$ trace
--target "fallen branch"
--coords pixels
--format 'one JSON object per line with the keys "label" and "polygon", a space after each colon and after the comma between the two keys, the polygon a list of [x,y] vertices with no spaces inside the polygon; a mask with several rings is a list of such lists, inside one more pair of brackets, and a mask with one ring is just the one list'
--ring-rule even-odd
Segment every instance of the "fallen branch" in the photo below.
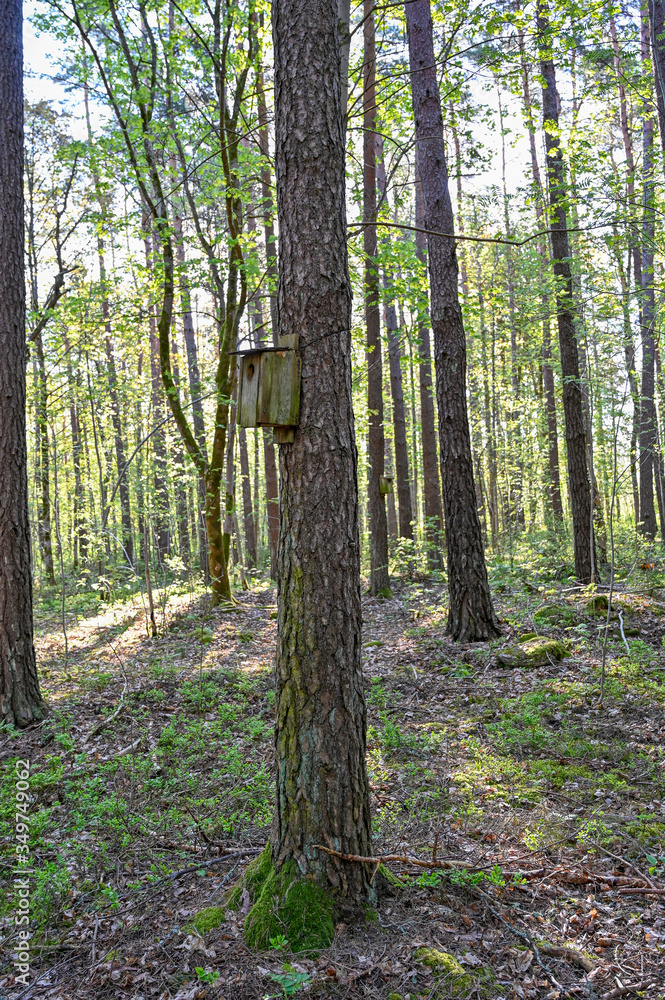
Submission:
{"label": "fallen branch", "polygon": [[617,890],[617,894],[621,895],[644,894],[665,895],[665,888],[656,888],[647,886],[645,887],[621,888]]}
{"label": "fallen branch", "polygon": [[116,760],[127,755],[131,753],[135,750],[139,748],[142,741],[142,737],[139,738],[129,745],[112,756],[112,760]]}
{"label": "fallen branch", "polygon": [[388,862],[399,862],[424,868],[445,869],[451,869],[462,867],[462,862],[454,862],[446,860],[442,861],[424,861],[409,856],[392,854],[378,857],[371,857],[347,854],[333,850],[322,845],[314,845],[316,849],[321,850],[328,854],[346,861],[376,865]]}
{"label": "fallen branch", "polygon": [[[377,866],[387,862],[397,862],[425,869],[446,870],[466,870],[470,872],[478,872],[485,871],[488,866],[473,866],[464,861],[458,861],[449,859],[426,861],[406,855],[389,854],[376,857],[363,856],[343,853],[320,845],[314,845],[315,848],[340,859],[356,863],[369,864]],[[531,875],[535,876],[542,873],[545,869],[538,869],[534,871],[516,870],[502,873],[509,877],[516,875],[527,877]]]}
{"label": "fallen branch", "polygon": [[612,1000],[633,993],[643,991],[659,984],[653,980],[646,981],[616,988],[602,995],[601,1000]]}
{"label": "fallen branch", "polygon": [[562,946],[553,946],[539,943],[538,947],[541,953],[551,957],[561,958],[566,960],[575,965],[579,966],[587,972],[591,972],[595,966],[589,959],[580,952],[575,949]]}

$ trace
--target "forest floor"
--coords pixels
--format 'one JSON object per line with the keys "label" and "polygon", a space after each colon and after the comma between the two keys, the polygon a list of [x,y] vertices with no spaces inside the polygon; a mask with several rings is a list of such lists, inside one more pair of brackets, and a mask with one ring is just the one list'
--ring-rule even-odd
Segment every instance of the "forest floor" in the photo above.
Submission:
{"label": "forest floor", "polygon": [[[620,593],[609,634],[603,703],[599,703],[603,625],[587,592],[535,584],[504,585],[496,596],[505,635],[490,644],[459,645],[446,638],[443,587],[425,580],[398,585],[393,601],[364,600],[364,664],[368,710],[368,752],[376,855],[397,854],[406,860],[385,864],[400,880],[354,925],[339,924],[332,948],[317,956],[293,956],[282,938],[269,953],[253,953],[242,942],[243,912],[226,907],[228,892],[267,840],[272,812],[273,663],[276,625],[275,590],[259,583],[240,596],[236,613],[211,610],[204,594],[172,591],[162,597],[158,638],[148,638],[141,597],[109,604],[83,594],[67,612],[67,663],[59,614],[52,605],[36,615],[40,678],[52,712],[44,723],[23,732],[0,732],[5,897],[2,905],[4,946],[0,996],[12,998],[160,998],[228,1000],[290,996],[416,1000],[451,998],[665,997],[665,605],[644,592]],[[30,760],[32,980],[27,990],[13,978],[11,959],[16,947],[13,908],[15,760]],[[506,668],[497,657],[527,632],[566,642],[569,655],[536,668]],[[451,954],[459,964],[428,966],[423,946]],[[449,867],[429,870],[412,862],[435,860]]]}

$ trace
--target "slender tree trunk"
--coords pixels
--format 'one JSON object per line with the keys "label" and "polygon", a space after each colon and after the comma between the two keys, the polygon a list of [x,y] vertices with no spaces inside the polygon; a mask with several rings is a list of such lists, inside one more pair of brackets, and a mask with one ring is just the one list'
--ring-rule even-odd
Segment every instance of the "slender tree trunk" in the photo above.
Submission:
{"label": "slender tree trunk", "polygon": [[[281,445],[278,629],[276,677],[276,809],[271,839],[272,859],[278,869],[295,862],[292,872],[308,876],[350,904],[360,904],[371,896],[367,866],[346,862],[315,848],[329,844],[343,854],[366,854],[371,848],[371,826],[365,758],[365,711],[361,666],[360,550],[358,527],[357,463],[351,389],[351,289],[347,266],[344,150],[337,0],[276,0],[272,7],[275,61],[276,165],[280,245],[279,268],[279,330],[298,337],[302,358],[301,413],[293,444]],[[322,943],[332,937],[333,924],[316,928]],[[245,927],[259,935],[259,919],[253,926],[251,910]]]}
{"label": "slender tree trunk", "polygon": [[0,0],[0,178],[0,368],[0,395],[3,411],[0,427],[0,620],[0,718],[6,724],[24,726],[44,717],[45,709],[40,693],[33,641],[31,558],[28,503],[26,421],[26,357],[23,194],[23,78],[22,5],[20,0]]}
{"label": "slender tree trunk", "polygon": [[[462,641],[485,640],[499,634],[499,624],[492,605],[486,570],[480,522],[477,508],[466,397],[466,343],[458,292],[458,270],[454,239],[428,235],[431,312],[434,346],[444,515],[446,534],[448,581],[450,606],[447,629],[454,639]],[[454,233],[454,226],[443,140],[443,125],[434,51],[429,0],[414,0],[405,5],[411,75],[411,84],[426,227],[431,232]]]}
{"label": "slender tree trunk", "polygon": [[[546,282],[546,275],[549,268],[546,238],[538,241],[538,248],[541,264],[541,288],[540,301],[542,316],[542,376],[545,401],[548,447],[548,489],[551,512],[555,522],[559,523],[563,521],[563,507],[561,493],[556,402],[552,350],[550,318],[550,299]],[[529,75],[524,50],[523,38],[520,34],[520,43],[523,103],[529,136],[530,160],[534,194],[536,221],[540,229],[545,228],[544,195],[536,148],[535,129],[529,83]]]}
{"label": "slender tree trunk", "polygon": [[[401,340],[392,288],[394,283],[392,273],[384,267],[383,271],[384,299],[384,320],[387,339],[391,392],[395,457],[395,476],[397,488],[399,519],[399,533],[401,537],[413,539],[413,516],[403,384],[401,364]],[[388,206],[387,186],[383,156],[383,143],[381,135],[376,135],[377,158],[377,181],[383,204]]]}
{"label": "slender tree trunk", "polygon": [[266,503],[268,538],[270,562],[270,576],[272,580],[277,580],[277,553],[279,533],[279,486],[275,450],[272,430],[264,427],[263,434],[264,462],[265,467]]}
{"label": "slender tree trunk", "polygon": [[[170,550],[169,527],[169,502],[165,431],[162,426],[152,438],[152,447],[155,464],[153,480],[158,562],[162,565]],[[160,357],[160,347],[154,305],[151,298],[148,307],[149,335],[151,368],[151,408],[155,425],[164,419]],[[149,229],[150,221],[148,213],[144,213],[143,224],[146,267],[149,278],[153,277],[153,262],[154,238]]]}
{"label": "slender tree trunk", "polygon": [[[641,260],[639,247],[633,236],[636,226],[637,211],[635,191],[635,179],[636,173],[631,132],[629,127],[627,103],[622,64],[614,17],[612,16],[609,21],[614,58],[614,64],[619,100],[619,116],[626,163],[626,183],[628,199],[628,212],[631,219],[628,229],[630,251],[628,255],[632,258],[634,283],[639,297],[642,283],[641,272]],[[639,435],[640,415],[640,402],[635,363],[635,349],[631,327],[629,287],[630,286],[630,263],[621,282],[624,305],[624,346],[633,406],[633,415],[630,456],[635,526],[639,526],[639,492],[637,472],[637,440]]]}
{"label": "slender tree trunk", "polygon": [[[190,546],[187,495],[185,460],[182,439],[179,435],[172,447],[173,475],[174,481],[173,485],[176,501],[176,514],[178,534],[178,547],[180,556],[184,566],[188,567],[190,563]],[[172,333],[171,351],[173,378],[176,386],[180,389],[180,373],[178,356],[179,354],[174,327]]]}
{"label": "slender tree trunk", "polygon": [[241,427],[238,432],[243,501],[243,516],[245,539],[247,554],[247,566],[254,569],[257,565],[257,557],[256,538],[249,463],[246,433],[245,427]]}
{"label": "slender tree trunk", "polygon": [[[126,462],[116,368],[112,338],[111,314],[106,275],[104,238],[100,230],[97,236],[97,250],[98,258],[105,351],[107,360],[107,374],[115,447],[117,476],[121,476]],[[133,561],[133,544],[129,486],[127,477],[122,478],[118,492],[120,502],[122,530],[122,543],[131,563]],[[108,204],[103,193],[100,177],[95,161],[93,160],[93,181],[101,218],[105,223],[108,213]],[[84,101],[88,138],[92,149],[93,141],[89,107],[87,79],[84,83]]]}
{"label": "slender tree trunk", "polygon": [[665,155],[665,0],[648,0],[648,8],[651,30],[651,41],[653,57],[654,82],[657,101],[658,119],[662,150]]}
{"label": "slender tree trunk", "polygon": [[[260,124],[259,135],[260,149],[263,157],[261,169],[261,185],[264,221],[264,236],[266,252],[266,275],[271,289],[270,302],[270,310],[273,340],[273,345],[277,343],[278,309],[276,289],[277,285],[277,245],[273,221],[273,206],[269,151],[268,119],[263,76],[263,69],[260,65],[257,77],[257,98]],[[279,529],[279,493],[277,465],[273,435],[270,430],[263,430],[263,441],[266,489],[266,503],[271,579],[276,579],[277,571],[277,553]]]}
{"label": "slender tree trunk", "polygon": [[592,498],[588,471],[586,430],[583,409],[577,337],[575,325],[573,290],[566,213],[567,192],[559,127],[558,98],[555,69],[550,50],[549,24],[546,2],[539,0],[537,22],[541,76],[543,80],[543,111],[550,198],[550,218],[553,270],[556,281],[557,314],[563,383],[563,398],[566,433],[569,488],[573,525],[573,539],[576,577],[583,583],[595,581],[597,576],[593,534]]}
{"label": "slender tree trunk", "polygon": [[[654,457],[656,450],[656,427],[654,393],[654,360],[655,344],[654,333],[655,311],[654,278],[654,257],[655,213],[654,209],[655,189],[653,157],[654,133],[655,122],[650,105],[645,101],[642,108],[642,168],[643,188],[642,211],[643,215],[642,232],[643,237],[641,263],[641,331],[642,365],[640,405],[639,462],[640,531],[650,540],[654,540],[657,528],[654,501]],[[649,42],[649,27],[646,12],[642,8],[641,17],[641,53],[643,70],[647,75],[650,67]]]}
{"label": "slender tree trunk", "polygon": [[[522,455],[522,439],[520,397],[520,376],[518,358],[518,321],[515,290],[515,273],[512,247],[507,246],[505,250],[508,311],[510,330],[510,351],[511,367],[510,378],[513,400],[513,405],[508,415],[509,419],[508,433],[511,459],[510,480],[507,485],[511,506],[511,518],[523,527],[525,522],[523,491],[524,467]],[[502,188],[505,230],[507,239],[512,239],[512,231],[509,200],[506,178],[506,154],[504,122],[504,114],[499,87],[498,100],[502,146]]]}
{"label": "slender tree trunk", "polygon": [[[419,313],[418,333],[419,337],[419,380],[420,396],[425,528],[428,564],[430,568],[439,570],[443,568],[442,514],[435,423],[435,418],[431,362],[430,335],[428,309],[426,301]],[[416,146],[416,180],[415,199],[416,253],[424,268],[427,269],[427,238],[425,232],[424,204],[419,173],[419,160]]]}
{"label": "slender tree trunk", "polygon": [[88,559],[89,540],[85,514],[85,497],[82,478],[82,456],[83,444],[81,432],[80,413],[78,398],[78,392],[80,385],[80,376],[79,371],[74,377],[71,360],[71,347],[68,336],[63,337],[67,356],[67,374],[68,380],[70,421],[75,485],[74,508],[74,567],[78,568],[78,559],[84,562]]}
{"label": "slender tree trunk", "polygon": [[[187,274],[182,217],[178,212],[174,214],[174,235],[179,288],[189,387],[192,404],[193,430],[203,458],[207,463],[206,435],[203,405],[200,401],[203,394],[201,380],[195,331],[191,305],[191,291]],[[200,475],[197,479],[197,495],[199,503],[199,509],[196,521],[199,564],[204,575],[208,580],[207,540],[205,526],[205,481]]]}
{"label": "slender tree trunk", "polygon": [[47,404],[48,400],[48,390],[46,370],[42,337],[40,332],[34,342],[35,347],[37,382],[36,405],[39,457],[38,537],[45,576],[50,585],[55,586],[54,566],[52,544],[50,482],[50,459]]}
{"label": "slender tree trunk", "polygon": [[[389,540],[393,542],[397,540],[398,536],[398,526],[395,496],[391,482],[391,492],[388,493],[386,499],[387,527]],[[386,474],[394,481],[394,462],[391,437],[385,436],[385,467],[388,470]]]}
{"label": "slender tree trunk", "polygon": [[369,591],[372,596],[391,594],[388,566],[388,541],[385,496],[380,490],[385,471],[385,446],[383,401],[382,345],[380,331],[380,306],[376,222],[377,204],[376,181],[376,97],[375,74],[376,60],[375,43],[374,0],[364,0],[364,66],[363,121],[364,180],[363,197],[365,277],[366,358],[368,370],[368,496],[367,509],[370,550],[370,574]]}

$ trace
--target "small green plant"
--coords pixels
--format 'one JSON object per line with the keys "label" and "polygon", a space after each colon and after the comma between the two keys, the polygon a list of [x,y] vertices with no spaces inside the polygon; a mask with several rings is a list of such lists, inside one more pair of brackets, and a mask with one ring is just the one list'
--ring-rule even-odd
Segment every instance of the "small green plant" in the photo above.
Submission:
{"label": "small green plant", "polygon": [[110,672],[100,672],[84,679],[81,685],[86,688],[100,693],[107,689],[113,681],[113,674]]}
{"label": "small green plant", "polygon": [[288,940],[286,936],[282,934],[278,934],[277,936],[270,938],[270,947],[272,950],[281,951],[285,950],[288,944]]}
{"label": "small green plant", "polygon": [[247,643],[254,641],[254,633],[247,631],[245,632],[238,632],[237,637],[240,642]]}
{"label": "small green plant", "polygon": [[65,751],[70,751],[74,749],[75,745],[73,738],[67,733],[57,733],[54,738],[55,742],[59,744]]}
{"label": "small green plant", "polygon": [[437,888],[443,883],[444,875],[440,872],[425,872],[416,881],[417,885],[424,888]]}
{"label": "small green plant", "polygon": [[214,638],[214,634],[208,627],[200,626],[194,630],[194,636],[202,645],[207,645],[213,642]]}
{"label": "small green plant", "polygon": [[106,885],[101,888],[102,895],[107,899],[109,907],[114,910],[119,907],[119,895],[116,889]]}
{"label": "small green plant", "polygon": [[603,821],[597,818],[587,820],[583,823],[578,832],[576,838],[578,842],[583,845],[590,843],[597,842],[601,844],[606,844],[611,843],[614,838],[612,830],[603,823]]}
{"label": "small green plant", "polygon": [[196,967],[195,971],[199,980],[203,983],[210,984],[214,984],[220,977],[220,973],[216,971],[207,971],[202,967]]}
{"label": "small green plant", "polygon": [[650,875],[656,875],[661,876],[665,871],[665,855],[657,856],[648,853],[645,855],[649,866],[648,870]]}
{"label": "small green plant", "polygon": [[486,878],[486,874],[482,872],[470,873],[465,869],[451,872],[450,878],[451,883],[461,886],[474,886],[479,884]]}
{"label": "small green plant", "polygon": [[505,886],[506,882],[501,868],[497,865],[495,865],[486,877],[491,884],[498,886]]}
{"label": "small green plant", "polygon": [[284,997],[292,997],[311,981],[312,977],[310,973],[302,973],[296,972],[292,965],[286,964],[282,967],[282,973],[271,973],[270,978],[279,985],[282,989]]}

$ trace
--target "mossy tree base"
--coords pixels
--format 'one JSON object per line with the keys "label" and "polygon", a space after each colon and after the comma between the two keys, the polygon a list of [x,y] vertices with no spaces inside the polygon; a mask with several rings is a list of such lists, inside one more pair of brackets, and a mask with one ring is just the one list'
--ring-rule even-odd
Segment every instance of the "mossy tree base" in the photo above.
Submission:
{"label": "mossy tree base", "polygon": [[268,846],[248,867],[243,884],[232,893],[228,905],[237,907],[241,901],[243,888],[248,891],[252,905],[245,921],[244,932],[246,943],[254,949],[269,949],[271,939],[283,936],[292,952],[315,952],[327,948],[334,939],[334,903],[331,895],[312,879],[302,878],[293,862],[287,862],[278,871],[272,863],[270,847]]}

